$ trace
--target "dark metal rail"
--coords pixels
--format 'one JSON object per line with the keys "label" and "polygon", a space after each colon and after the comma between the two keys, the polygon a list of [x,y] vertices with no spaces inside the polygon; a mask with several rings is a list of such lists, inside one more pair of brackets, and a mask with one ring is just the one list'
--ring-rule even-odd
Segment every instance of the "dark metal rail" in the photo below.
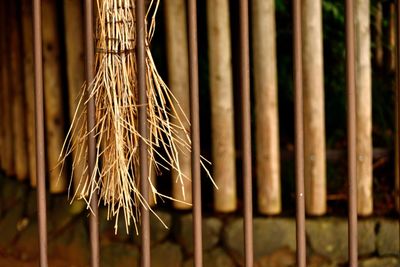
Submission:
{"label": "dark metal rail", "polygon": [[239,8],[240,15],[240,81],[242,112],[242,127],[243,131],[242,136],[243,162],[243,174],[244,214],[244,234],[245,256],[245,267],[252,267],[254,263],[253,238],[253,223],[252,190],[252,167],[251,144],[251,122],[250,99],[250,84],[249,49],[249,15],[248,0],[241,0]]}
{"label": "dark metal rail", "polygon": [[[85,64],[87,87],[87,96],[90,96],[92,87],[91,82],[94,77],[94,66],[93,23],[93,4],[92,0],[85,0],[85,48],[86,60]],[[90,228],[91,258],[91,267],[99,267],[100,265],[99,227],[98,223],[98,198],[97,194],[93,194],[90,204],[91,211],[89,224]],[[96,145],[95,134],[92,130],[95,126],[95,101],[93,98],[89,98],[88,103],[87,126],[90,131],[88,138],[88,165],[89,171],[88,176],[90,180],[95,175],[94,171],[96,159]]]}
{"label": "dark metal rail", "polygon": [[[398,140],[397,147],[394,149],[397,149],[398,155],[400,154],[400,106],[399,108],[400,100],[400,1],[397,1],[396,4],[396,60],[396,97],[395,101],[396,101],[397,123],[397,136]],[[400,205],[400,193],[399,188],[396,188],[396,200],[395,200],[398,205]],[[399,176],[395,178],[400,179],[400,157],[397,158],[398,162],[396,162],[398,170]],[[400,212],[399,214],[399,225],[400,223]],[[398,185],[400,186],[400,181],[398,181]],[[399,234],[400,236],[400,232],[399,230]],[[400,241],[400,237],[399,235],[399,239]]]}
{"label": "dark metal rail", "polygon": [[348,148],[348,174],[349,178],[348,187],[349,185],[348,192],[349,205],[348,216],[349,234],[348,238],[349,246],[349,266],[356,267],[358,263],[357,240],[357,200],[356,153],[356,109],[355,86],[355,48],[354,25],[354,11],[353,0],[346,0],[345,9],[346,35],[346,76],[347,98],[347,114]]}
{"label": "dark metal rail", "polygon": [[[137,54],[138,78],[139,102],[139,133],[143,138],[139,138],[140,158],[140,191],[147,203],[149,196],[148,169],[148,158],[147,145],[144,140],[148,138],[147,119],[146,82],[145,77],[146,73],[145,56],[145,5],[144,0],[136,0],[136,21],[137,43]],[[140,267],[151,267],[150,242],[150,228],[149,209],[143,205],[141,205],[141,250]]]}
{"label": "dark metal rail", "polygon": [[198,65],[197,27],[197,0],[188,0],[188,24],[189,72],[190,105],[191,131],[192,148],[191,161],[192,168],[191,172],[192,176],[192,190],[193,212],[194,263],[194,267],[203,267],[202,232],[202,220],[201,185],[200,156],[200,133],[199,110],[199,88]]}
{"label": "dark metal rail", "polygon": [[45,148],[44,125],[44,112],[43,73],[42,50],[42,35],[41,12],[41,0],[33,0],[33,22],[34,44],[34,58],[35,92],[35,132],[36,144],[37,186],[38,225],[40,256],[40,267],[48,267],[47,246],[47,222],[46,199],[46,193]]}
{"label": "dark metal rail", "polygon": [[293,46],[294,70],[294,76],[295,106],[294,110],[295,114],[295,157],[296,179],[296,233],[297,267],[306,267],[306,250],[305,227],[305,206],[304,183],[304,148],[303,113],[303,107],[302,66],[302,46],[301,29],[302,31],[301,22],[301,0],[293,0]]}

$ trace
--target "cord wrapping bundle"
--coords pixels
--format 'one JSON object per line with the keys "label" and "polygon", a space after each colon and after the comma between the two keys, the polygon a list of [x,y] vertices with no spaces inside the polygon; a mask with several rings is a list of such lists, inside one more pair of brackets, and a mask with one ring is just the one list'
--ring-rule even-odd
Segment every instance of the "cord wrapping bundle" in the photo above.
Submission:
{"label": "cord wrapping bundle", "polygon": [[[151,192],[154,198],[158,196],[173,199],[161,194],[151,182],[152,171],[161,169],[174,170],[177,174],[176,181],[182,184],[184,179],[189,179],[180,171],[179,154],[190,156],[191,144],[188,129],[184,129],[183,122],[188,120],[179,104],[158,73],[149,47],[155,29],[155,17],[159,4],[159,0],[151,0],[146,16],[145,48],[147,111],[149,137],[145,139],[138,133],[138,99],[136,53],[136,33],[135,0],[97,0],[98,16],[96,27],[96,51],[95,74],[94,80],[88,83],[89,87],[84,86],[81,98],[78,103],[77,111],[82,107],[83,112],[76,112],[66,139],[60,159],[63,164],[67,156],[75,150],[77,155],[73,160],[72,168],[80,164],[85,164],[85,171],[74,194],[73,198],[84,199],[89,204],[92,194],[99,194],[99,199],[108,209],[108,219],[115,217],[115,231],[118,230],[118,218],[122,210],[127,233],[132,222],[138,232],[137,221],[140,216],[138,206],[142,205],[151,209],[139,191],[139,139],[143,139],[148,147],[148,163],[149,177],[144,177],[150,184]],[[87,154],[87,136],[92,130],[95,134],[96,140],[96,162],[92,177],[88,177]],[[96,122],[94,129],[87,129],[86,118],[88,99],[94,99],[96,110]],[[178,131],[186,131],[186,138],[179,137]],[[174,117],[174,123],[169,119]],[[150,24],[146,23],[150,17]]]}

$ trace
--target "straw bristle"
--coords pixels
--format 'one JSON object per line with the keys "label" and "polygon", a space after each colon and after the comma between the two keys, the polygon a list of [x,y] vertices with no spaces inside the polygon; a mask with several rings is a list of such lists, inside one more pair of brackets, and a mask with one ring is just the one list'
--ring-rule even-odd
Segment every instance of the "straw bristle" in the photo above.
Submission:
{"label": "straw bristle", "polygon": [[[89,204],[92,194],[99,194],[99,198],[108,208],[108,218],[116,217],[115,229],[117,232],[117,221],[119,213],[122,209],[127,231],[133,220],[137,232],[136,223],[139,215],[138,206],[143,205],[152,210],[138,190],[139,174],[139,151],[138,147],[139,139],[143,137],[138,134],[138,98],[136,56],[136,37],[135,0],[97,0],[98,14],[96,37],[96,63],[94,80],[89,82],[89,90],[84,86],[82,96],[78,105],[83,107],[83,112],[75,115],[62,152],[61,162],[75,149],[78,156],[73,159],[73,167],[87,160],[87,137],[89,132],[94,131],[96,138],[96,163],[94,173],[97,177],[87,177],[87,165],[79,186],[75,190],[74,198],[85,199]],[[178,150],[189,157],[191,149],[191,143],[189,135],[182,122],[188,120],[175,98],[158,73],[153,60],[149,46],[155,28],[155,16],[159,4],[159,0],[151,2],[146,15],[146,73],[147,113],[149,137],[144,140],[148,146],[149,174],[148,180],[154,196],[170,197],[161,195],[151,183],[151,171],[158,168],[174,169],[178,175],[177,180],[183,183],[183,179],[188,179],[180,169]],[[94,129],[87,129],[86,122],[87,103],[84,99],[90,98],[95,101],[96,111],[96,124]],[[186,131],[186,138],[179,137],[178,131]],[[149,13],[151,17],[150,24],[147,24]],[[170,121],[173,116],[175,125]]]}

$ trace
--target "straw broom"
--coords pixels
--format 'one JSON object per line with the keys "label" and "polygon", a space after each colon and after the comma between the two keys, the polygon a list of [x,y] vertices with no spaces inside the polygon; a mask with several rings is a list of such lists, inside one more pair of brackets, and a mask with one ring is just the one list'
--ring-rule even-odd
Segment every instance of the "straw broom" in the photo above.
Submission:
{"label": "straw broom", "polygon": [[[177,180],[182,186],[184,180],[189,178],[181,171],[179,161],[181,155],[190,156],[191,143],[188,131],[184,128],[184,122],[188,123],[188,119],[177,101],[158,73],[149,47],[155,28],[155,17],[159,4],[159,0],[151,0],[146,16],[146,31],[145,35],[147,112],[149,137],[145,139],[138,133],[138,99],[136,53],[136,35],[135,0],[97,0],[98,14],[96,33],[96,49],[95,76],[93,81],[89,81],[89,91],[84,85],[82,95],[79,101],[77,111],[81,108],[82,112],[76,112],[66,139],[61,155],[60,160],[63,165],[66,156],[75,151],[76,155],[73,161],[73,167],[87,161],[87,136],[92,130],[96,137],[96,162],[93,177],[88,177],[88,168],[87,163],[75,194],[73,198],[84,199],[89,205],[92,194],[99,194],[99,199],[108,209],[108,219],[115,218],[115,231],[117,231],[117,222],[121,210],[124,217],[127,233],[132,221],[138,233],[137,222],[139,215],[139,205],[143,205],[152,210],[138,190],[139,176],[139,139],[144,139],[148,147],[149,171],[149,177],[144,177],[150,184],[153,196],[172,199],[171,197],[159,193],[151,181],[152,171],[161,169],[174,170],[177,176]],[[86,119],[87,105],[87,99],[94,99],[96,108],[96,123],[94,129],[87,129]],[[186,131],[186,136],[178,135],[179,131]],[[169,119],[174,117],[174,123]]]}

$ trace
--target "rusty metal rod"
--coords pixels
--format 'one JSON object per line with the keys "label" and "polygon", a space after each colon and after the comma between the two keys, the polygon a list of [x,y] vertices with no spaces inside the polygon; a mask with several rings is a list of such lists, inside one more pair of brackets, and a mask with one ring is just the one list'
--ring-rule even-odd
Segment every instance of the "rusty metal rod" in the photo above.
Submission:
{"label": "rusty metal rod", "polygon": [[[397,1],[396,4],[397,13],[396,16],[396,52],[396,99],[397,125],[397,136],[398,140],[396,149],[398,153],[399,157],[397,158],[398,162],[396,162],[398,170],[398,175],[397,179],[400,179],[400,106],[399,107],[400,101],[400,1]],[[400,194],[399,187],[397,187],[396,190],[395,200],[398,205],[400,205]],[[399,216],[398,220],[400,225],[400,211]],[[397,181],[398,186],[400,186],[400,181]],[[400,230],[399,232],[399,241],[400,239]]]}
{"label": "rusty metal rod", "polygon": [[[92,85],[91,83],[94,76],[94,50],[93,39],[94,41],[93,32],[93,2],[90,0],[85,0],[85,46],[86,62],[85,62],[87,89],[87,96],[91,95]],[[91,257],[91,267],[99,267],[100,265],[99,229],[98,214],[98,198],[97,194],[93,194],[91,199],[90,206],[92,212],[90,215],[89,223],[90,231]],[[95,134],[92,130],[95,126],[95,102],[93,98],[89,98],[88,101],[87,126],[90,131],[88,138],[88,157],[89,179],[94,179],[96,175],[94,171],[96,159],[96,145]],[[94,188],[90,189],[94,191]]]}
{"label": "rusty metal rod", "polygon": [[347,113],[348,147],[348,171],[349,179],[348,186],[349,202],[348,219],[349,235],[348,239],[349,245],[349,267],[357,267],[358,250],[357,245],[357,208],[356,161],[356,110],[355,87],[355,48],[354,25],[354,14],[353,0],[346,0],[345,9],[346,35],[346,76],[347,98]]}
{"label": "rusty metal rod", "polygon": [[201,191],[201,181],[200,158],[200,133],[199,110],[199,88],[198,65],[197,25],[197,0],[188,0],[188,31],[189,53],[189,76],[190,98],[191,137],[192,143],[191,166],[192,164],[192,186],[193,216],[193,227],[194,249],[194,267],[203,267],[202,229],[202,214]]}
{"label": "rusty metal rod", "polygon": [[44,125],[44,104],[43,81],[42,43],[41,7],[41,0],[33,0],[33,23],[34,45],[34,64],[35,86],[35,130],[36,144],[37,194],[38,220],[39,242],[40,259],[39,260],[40,267],[48,267],[47,246],[47,219],[46,202],[45,157],[45,148]]}
{"label": "rusty metal rod", "polygon": [[294,110],[295,122],[295,157],[296,179],[296,237],[297,267],[306,267],[306,249],[305,226],[305,207],[304,184],[304,146],[303,142],[304,138],[303,120],[303,107],[302,64],[302,40],[301,31],[302,27],[301,22],[301,0],[293,0],[293,31],[294,39],[293,37],[294,74],[295,106]]}
{"label": "rusty metal rod", "polygon": [[239,2],[240,16],[240,83],[242,102],[242,125],[243,131],[242,138],[243,160],[243,173],[244,217],[244,234],[245,256],[245,267],[252,267],[254,263],[253,238],[253,218],[252,195],[252,169],[251,146],[251,122],[250,99],[250,78],[249,55],[249,29],[248,0],[242,0]]}
{"label": "rusty metal rod", "polygon": [[[147,145],[144,140],[148,138],[147,119],[147,109],[145,75],[146,75],[145,54],[145,7],[144,0],[138,0],[136,3],[136,14],[137,48],[138,83],[139,97],[139,133],[143,138],[139,138],[140,156],[140,191],[143,197],[147,202],[149,198],[148,167],[148,158]],[[140,261],[141,267],[150,267],[151,263],[150,248],[150,226],[149,211],[148,207],[141,205],[141,257]]]}

